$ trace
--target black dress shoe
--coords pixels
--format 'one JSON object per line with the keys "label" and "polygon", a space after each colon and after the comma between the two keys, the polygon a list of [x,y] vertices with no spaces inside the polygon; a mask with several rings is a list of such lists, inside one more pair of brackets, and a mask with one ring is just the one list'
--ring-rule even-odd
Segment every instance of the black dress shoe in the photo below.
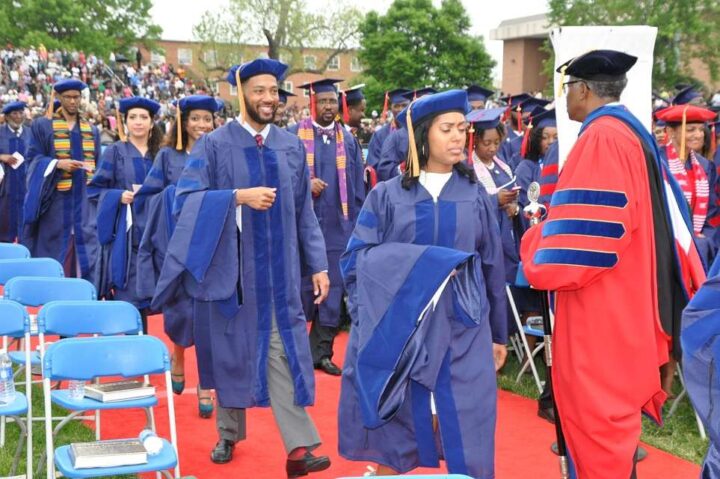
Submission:
{"label": "black dress shoe", "polygon": [[313,456],[310,452],[306,452],[305,456],[301,459],[295,460],[288,459],[286,463],[286,471],[289,479],[305,476],[312,472],[316,472],[325,470],[329,468],[331,464],[329,457],[325,456]]}
{"label": "black dress shoe", "polygon": [[219,464],[223,464],[227,463],[231,461],[233,457],[233,452],[235,445],[235,443],[229,440],[224,439],[220,439],[213,450],[211,454],[211,459],[213,463]]}
{"label": "black dress shoe", "polygon": [[555,412],[553,408],[543,408],[539,407],[537,413],[538,417],[539,417],[553,424],[555,423]]}
{"label": "black dress shoe", "polygon": [[332,362],[330,358],[324,357],[315,366],[316,369],[319,369],[330,375],[334,376],[338,376],[342,375],[342,370],[336,365]]}

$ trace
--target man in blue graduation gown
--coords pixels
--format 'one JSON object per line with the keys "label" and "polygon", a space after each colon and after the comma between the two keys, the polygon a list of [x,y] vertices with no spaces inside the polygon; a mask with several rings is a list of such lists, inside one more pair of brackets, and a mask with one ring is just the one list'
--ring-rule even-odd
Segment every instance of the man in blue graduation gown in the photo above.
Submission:
{"label": "man in blue graduation gown", "polygon": [[468,101],[472,110],[485,109],[486,103],[489,98],[494,94],[493,90],[488,89],[477,85],[470,85],[465,89],[468,96]]}
{"label": "man in blue graduation gown", "polygon": [[300,298],[300,279],[303,274],[312,278],[318,305],[327,297],[329,283],[323,237],[312,208],[310,181],[303,144],[298,138],[272,124],[278,101],[278,82],[284,78],[288,66],[274,60],[259,59],[231,69],[227,80],[238,87],[241,116],[201,138],[195,145],[177,185],[176,208],[180,214],[168,248],[153,304],[164,304],[181,285],[194,300],[194,334],[202,389],[216,389],[218,402],[217,425],[220,438],[210,458],[217,463],[230,462],[236,442],[245,438],[244,408],[271,406],[288,455],[286,464],[288,477],[298,477],[330,467],[329,458],[312,456],[311,451],[320,445],[319,435],[304,407],[314,403],[314,377],[305,321]]}
{"label": "man in blue graduation gown", "polygon": [[39,118],[33,122],[30,146],[28,150],[27,190],[24,206],[24,222],[23,241],[29,248],[33,257],[51,257],[61,262],[64,266],[66,276],[73,277],[78,276],[93,281],[93,272],[97,250],[97,238],[95,224],[95,213],[88,202],[86,185],[94,173],[100,149],[99,135],[96,127],[89,124],[79,113],[81,93],[88,86],[81,81],[70,79],[57,82],[54,86],[54,93],[59,96],[61,106],[59,111],[54,111],[54,105],[50,105],[47,117]]}
{"label": "man in blue graduation gown", "polygon": [[30,129],[23,127],[24,114],[26,106],[24,102],[17,101],[6,104],[2,110],[6,120],[6,124],[0,127],[0,211],[4,212],[0,218],[0,242],[13,242],[21,240],[23,203],[25,192],[25,174],[26,170],[25,157],[30,139]]}
{"label": "man in blue graduation gown", "polygon": [[339,268],[339,259],[344,250],[365,197],[362,156],[359,146],[352,134],[335,121],[338,111],[337,91],[335,85],[339,80],[325,79],[299,87],[311,91],[311,100],[314,104],[315,117],[304,120],[289,130],[298,135],[305,147],[307,162],[310,171],[314,209],[324,236],[331,284],[328,300],[320,305],[314,304],[314,289],[309,277],[304,278],[302,290],[303,305],[306,317],[313,322],[310,332],[310,345],[315,367],[331,375],[340,376],[341,370],[332,362],[334,338],[340,325],[341,305],[345,293]]}
{"label": "man in blue graduation gown", "polygon": [[387,97],[390,104],[390,110],[392,113],[392,120],[388,122],[373,134],[369,143],[366,164],[371,167],[376,169],[380,159],[384,142],[393,131],[397,130],[399,126],[396,120],[398,114],[410,103],[409,99],[404,96],[412,91],[404,88],[399,88],[394,90],[387,92]]}
{"label": "man in blue graduation gown", "polygon": [[[385,181],[401,174],[400,165],[406,160],[408,152],[408,133],[405,125],[399,123],[399,128],[389,134],[382,147],[380,158],[376,168],[379,181]],[[413,101],[426,95],[436,93],[435,89],[428,87],[408,92],[403,96],[409,101]]]}

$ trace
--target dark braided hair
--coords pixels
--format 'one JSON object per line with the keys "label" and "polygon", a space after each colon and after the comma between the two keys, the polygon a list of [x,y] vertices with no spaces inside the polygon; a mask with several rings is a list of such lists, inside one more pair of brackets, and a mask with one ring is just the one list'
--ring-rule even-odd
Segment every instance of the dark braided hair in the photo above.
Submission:
{"label": "dark braided hair", "polygon": [[[429,130],[438,114],[435,116],[421,121],[418,125],[414,126],[415,140],[418,156],[419,166],[421,170],[427,165],[429,157]],[[467,165],[466,161],[461,161],[453,165],[453,169],[460,175],[466,178],[472,183],[476,183],[477,180],[474,169]],[[419,177],[411,177],[407,169],[403,174],[401,183],[403,188],[408,190],[419,182]]]}

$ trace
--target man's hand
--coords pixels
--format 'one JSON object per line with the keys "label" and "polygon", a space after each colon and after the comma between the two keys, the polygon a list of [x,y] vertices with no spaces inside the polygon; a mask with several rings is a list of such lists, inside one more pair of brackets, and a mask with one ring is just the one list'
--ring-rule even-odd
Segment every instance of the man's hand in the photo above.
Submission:
{"label": "man's hand", "polygon": [[315,197],[319,196],[322,192],[327,186],[327,183],[322,180],[318,178],[313,178],[311,181],[311,191],[313,196]]}
{"label": "man's hand", "polygon": [[507,349],[506,345],[501,344],[493,343],[493,355],[495,366],[496,372],[502,368],[505,363],[507,356]]}
{"label": "man's hand", "polygon": [[274,203],[276,196],[276,188],[262,187],[254,187],[256,188],[241,189],[235,190],[235,197],[236,205],[246,205],[255,210],[264,211],[270,208]]}
{"label": "man's hand", "polygon": [[75,160],[66,160],[58,160],[56,167],[67,172],[73,172],[78,169],[82,168],[85,164],[81,161]]}
{"label": "man's hand", "polygon": [[125,190],[122,194],[121,199],[121,203],[124,204],[128,205],[133,203],[134,199],[134,193],[131,191]]}
{"label": "man's hand", "polygon": [[18,160],[17,159],[17,158],[12,155],[8,154],[0,154],[0,162],[7,164],[10,166],[12,166],[16,164]]}
{"label": "man's hand", "polygon": [[330,283],[328,275],[326,272],[320,272],[312,275],[313,290],[316,298],[313,304],[319,305],[327,299],[329,292]]}

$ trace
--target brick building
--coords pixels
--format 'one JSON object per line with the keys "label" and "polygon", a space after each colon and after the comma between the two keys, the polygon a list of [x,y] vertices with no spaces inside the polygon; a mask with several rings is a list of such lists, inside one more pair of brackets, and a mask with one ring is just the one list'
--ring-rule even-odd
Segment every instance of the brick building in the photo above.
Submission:
{"label": "brick building", "polygon": [[[189,76],[197,80],[205,80],[222,99],[231,102],[236,101],[237,92],[225,79],[226,71],[214,67],[222,62],[219,56],[227,56],[229,47],[223,45],[224,53],[206,48],[199,42],[166,40],[159,40],[155,51],[151,52],[141,46],[143,62],[155,64],[168,63],[177,68],[182,66]],[[355,50],[335,56],[323,75],[310,73],[295,73],[288,76],[281,87],[299,96],[290,98],[289,104],[308,105],[308,99],[298,86],[310,81],[327,77],[342,79],[341,88],[347,87],[363,71]],[[309,48],[298,54],[292,59],[280,58],[287,63],[293,63],[296,69],[298,64],[310,70],[322,68],[333,50]],[[259,45],[239,45],[234,53],[234,63],[241,63],[266,55],[267,46]]]}
{"label": "brick building", "polygon": [[[548,53],[541,48],[553,27],[550,25],[546,13],[532,16],[512,19],[501,22],[498,27],[490,32],[490,39],[503,41],[503,56],[502,91],[508,94],[517,94],[523,92],[543,90],[546,86],[548,79],[543,73],[543,63],[548,57]],[[713,91],[720,89],[720,82],[713,83],[710,79],[710,73],[706,66],[698,59],[693,59],[690,66],[694,77]]]}

